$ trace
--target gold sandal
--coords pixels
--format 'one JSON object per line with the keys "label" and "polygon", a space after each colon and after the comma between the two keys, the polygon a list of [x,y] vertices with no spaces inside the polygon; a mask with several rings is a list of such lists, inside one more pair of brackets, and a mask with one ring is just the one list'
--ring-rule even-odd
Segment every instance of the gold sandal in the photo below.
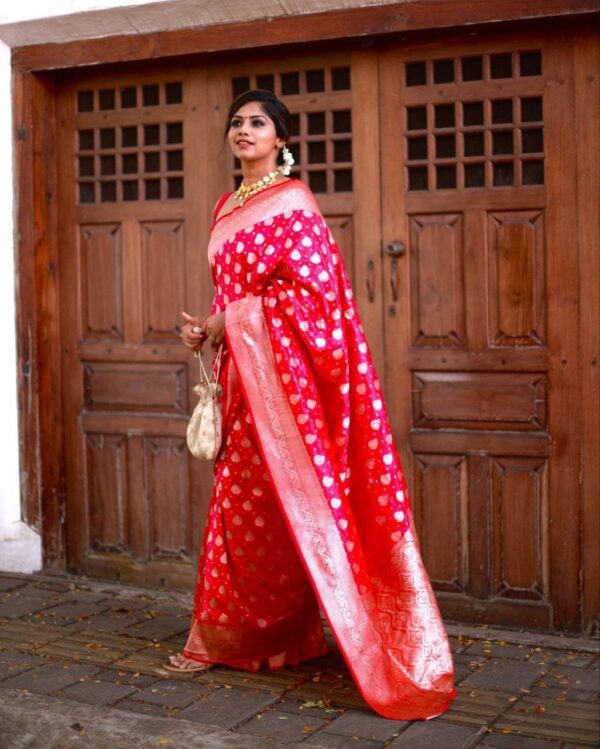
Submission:
{"label": "gold sandal", "polygon": [[190,673],[210,670],[214,665],[213,663],[203,662],[198,662],[198,666],[184,666],[182,667],[174,665],[171,663],[167,663],[162,666],[165,670],[177,673]]}

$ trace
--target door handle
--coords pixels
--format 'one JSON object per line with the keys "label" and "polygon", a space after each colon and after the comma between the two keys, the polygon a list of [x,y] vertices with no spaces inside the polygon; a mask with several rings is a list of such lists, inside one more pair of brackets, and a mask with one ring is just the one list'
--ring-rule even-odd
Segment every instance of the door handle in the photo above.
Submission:
{"label": "door handle", "polygon": [[392,296],[392,299],[395,303],[399,298],[399,279],[398,258],[402,257],[406,252],[406,245],[404,241],[400,240],[393,240],[384,247],[384,253],[390,257],[391,257],[390,284]]}
{"label": "door handle", "polygon": [[394,240],[387,244],[384,249],[385,254],[391,257],[396,258],[401,256],[405,254],[406,250],[406,245],[404,241],[400,240]]}
{"label": "door handle", "polygon": [[374,260],[370,259],[367,264],[366,284],[368,296],[368,301],[373,302],[375,298],[375,280],[374,276],[375,266]]}
{"label": "door handle", "polygon": [[392,299],[394,302],[398,301],[399,295],[398,262],[398,257],[392,257],[391,266],[390,283],[392,295]]}

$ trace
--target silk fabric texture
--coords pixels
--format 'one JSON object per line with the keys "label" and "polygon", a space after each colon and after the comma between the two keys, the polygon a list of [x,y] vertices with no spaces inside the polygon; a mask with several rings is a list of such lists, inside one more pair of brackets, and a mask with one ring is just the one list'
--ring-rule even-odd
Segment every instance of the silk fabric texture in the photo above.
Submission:
{"label": "silk fabric texture", "polygon": [[183,653],[190,658],[256,671],[264,659],[272,670],[324,655],[327,651],[319,609],[320,605],[363,698],[381,716],[404,720],[430,718],[445,712],[454,695],[452,659],[444,626],[419,552],[404,475],[393,440],[384,399],[341,254],[309,188],[298,179],[288,179],[268,188],[213,223],[208,254],[216,290],[211,313],[225,312],[226,345],[220,379],[223,386],[223,445],[215,461],[215,482],[200,554],[191,630]]}

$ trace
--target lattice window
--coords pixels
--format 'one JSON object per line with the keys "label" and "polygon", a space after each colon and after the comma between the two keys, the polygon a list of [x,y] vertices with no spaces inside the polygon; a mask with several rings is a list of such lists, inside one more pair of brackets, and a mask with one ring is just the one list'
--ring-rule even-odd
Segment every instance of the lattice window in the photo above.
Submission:
{"label": "lattice window", "polygon": [[[352,135],[351,97],[351,77],[350,68],[346,66],[260,74],[233,78],[232,83],[232,94],[236,96],[251,88],[263,88],[274,92],[285,102],[292,114],[291,138],[288,144],[296,162],[293,168],[293,174],[301,177],[315,193],[330,193],[351,192],[353,188]],[[242,181],[241,165],[238,159],[233,159],[233,174],[235,187]],[[322,94],[328,105],[320,106],[314,94]]]}
{"label": "lattice window", "polygon": [[[183,87],[179,80],[145,85],[82,90],[77,92],[77,138],[76,147],[78,200],[80,204],[182,199],[184,194],[184,143],[183,122],[179,120],[164,121],[172,112],[167,106],[183,104]],[[154,106],[162,108],[151,117]]]}
{"label": "lattice window", "polygon": [[[447,189],[467,190],[477,188],[519,187],[544,184],[543,83],[540,78],[539,95],[531,86],[532,79],[542,75],[541,51],[533,50],[413,62],[405,64],[406,120],[405,129],[408,191]],[[497,79],[511,79],[511,85],[505,87],[507,95],[499,96],[493,93],[489,84]],[[439,101],[439,85],[444,85],[444,99]],[[460,88],[459,95],[452,96],[452,84]]]}

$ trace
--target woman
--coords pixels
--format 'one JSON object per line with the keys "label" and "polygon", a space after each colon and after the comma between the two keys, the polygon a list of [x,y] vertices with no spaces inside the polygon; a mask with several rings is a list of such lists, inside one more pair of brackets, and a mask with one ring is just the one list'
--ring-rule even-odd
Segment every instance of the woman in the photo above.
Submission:
{"label": "woman", "polygon": [[242,165],[242,186],[217,202],[208,253],[216,289],[211,314],[202,320],[186,315],[181,338],[191,350],[210,340],[215,348],[225,342],[220,378],[223,388],[223,445],[215,461],[215,482],[200,557],[191,630],[183,652],[171,658],[169,670],[203,670],[216,662],[255,672],[264,660],[271,671],[324,655],[327,651],[319,610],[321,606],[364,698],[379,714],[396,719],[430,718],[445,711],[454,695],[451,654],[432,590],[420,558],[409,509],[404,477],[393,441],[381,390],[340,253],[309,188],[298,179],[288,178],[290,155],[285,146],[289,136],[289,113],[284,104],[268,91],[254,90],[243,93],[231,104],[225,133],[231,149]]}

